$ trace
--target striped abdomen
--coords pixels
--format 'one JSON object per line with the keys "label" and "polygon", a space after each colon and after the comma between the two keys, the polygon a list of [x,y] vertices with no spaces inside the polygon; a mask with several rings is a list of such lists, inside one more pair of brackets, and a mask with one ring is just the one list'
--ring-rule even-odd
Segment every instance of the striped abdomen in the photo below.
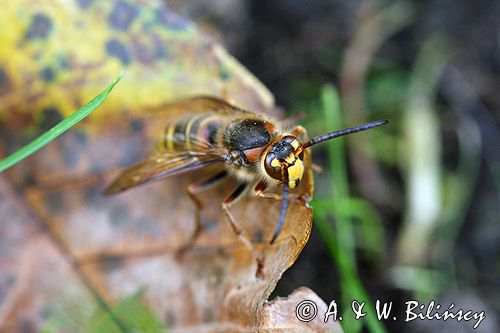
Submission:
{"label": "striped abdomen", "polygon": [[218,131],[223,123],[223,121],[218,114],[212,113],[201,113],[171,123],[167,126],[160,138],[159,143],[160,148],[172,151],[202,150],[207,147],[212,147],[217,145],[216,140]]}

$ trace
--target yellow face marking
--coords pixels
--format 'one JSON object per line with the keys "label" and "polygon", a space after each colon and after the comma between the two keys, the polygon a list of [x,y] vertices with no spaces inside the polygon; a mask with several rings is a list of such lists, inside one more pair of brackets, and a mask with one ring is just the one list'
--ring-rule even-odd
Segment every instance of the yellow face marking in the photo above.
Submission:
{"label": "yellow face marking", "polygon": [[279,160],[275,158],[275,160],[274,158],[271,162],[271,166],[274,167],[280,168],[282,164]]}
{"label": "yellow face marking", "polygon": [[295,151],[300,145],[300,144],[298,140],[293,140],[291,143],[291,144]]}
{"label": "yellow face marking", "polygon": [[[304,171],[304,167],[303,162],[299,159],[297,159],[294,165],[288,167],[287,171],[288,171],[289,184],[290,188],[295,188],[295,183],[298,179],[299,183],[303,176]],[[293,187],[291,183],[294,183]]]}
{"label": "yellow face marking", "polygon": [[287,157],[285,159],[286,162],[290,165],[294,163],[296,159],[295,155],[293,153],[291,154]]}

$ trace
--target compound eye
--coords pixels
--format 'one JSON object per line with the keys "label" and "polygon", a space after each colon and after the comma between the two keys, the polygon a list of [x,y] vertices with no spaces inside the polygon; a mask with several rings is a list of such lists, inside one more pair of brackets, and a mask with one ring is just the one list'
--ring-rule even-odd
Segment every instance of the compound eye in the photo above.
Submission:
{"label": "compound eye", "polygon": [[287,136],[283,138],[283,141],[291,145],[294,150],[296,150],[301,144],[297,138],[293,136]]}
{"label": "compound eye", "polygon": [[270,152],[266,154],[264,162],[264,168],[266,173],[272,178],[278,181],[282,181],[282,179],[281,170],[282,164],[278,159],[275,153]]}

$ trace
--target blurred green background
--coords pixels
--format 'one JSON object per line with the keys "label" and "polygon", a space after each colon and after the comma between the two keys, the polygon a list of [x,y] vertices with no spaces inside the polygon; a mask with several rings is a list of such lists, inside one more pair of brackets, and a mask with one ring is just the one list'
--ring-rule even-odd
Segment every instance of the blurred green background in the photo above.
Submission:
{"label": "blurred green background", "polygon": [[500,307],[500,181],[499,80],[500,58],[498,33],[500,29],[500,3],[496,1],[376,1],[316,0],[237,1],[209,0],[184,2],[182,8],[184,14],[218,35],[228,50],[270,88],[281,105],[313,135],[378,119],[390,119],[390,125],[315,148],[314,161],[325,169],[316,178],[316,196],[313,202],[315,226],[309,243],[297,262],[281,281],[275,294],[284,296],[300,285],[310,286],[327,302],[336,299],[346,311],[352,299],[391,302],[399,318],[404,318],[404,302],[415,299],[423,303],[435,300],[445,309],[453,302],[457,308],[485,311],[487,317],[476,331],[470,322],[416,320],[410,323],[389,320],[379,324],[373,317],[361,322],[346,319],[342,324],[347,332],[498,332]]}

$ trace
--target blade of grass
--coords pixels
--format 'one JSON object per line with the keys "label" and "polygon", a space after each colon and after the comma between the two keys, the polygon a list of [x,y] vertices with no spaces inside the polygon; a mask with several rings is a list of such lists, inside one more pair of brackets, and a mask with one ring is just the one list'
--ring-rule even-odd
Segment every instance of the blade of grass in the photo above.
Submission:
{"label": "blade of grass", "polygon": [[[341,275],[342,301],[344,306],[349,305],[354,299],[366,303],[366,309],[374,309],[357,273],[355,250],[355,244],[354,229],[350,220],[341,214],[336,215],[336,235],[331,224],[327,222],[327,216],[326,211],[322,211],[322,216],[315,220],[322,236],[332,256],[337,263]],[[345,157],[344,142],[342,137],[327,143],[329,160],[335,199],[344,202],[349,205],[349,189]],[[321,95],[326,126],[331,130],[342,128],[342,116],[340,108],[340,103],[337,91],[330,85],[326,85],[323,89]],[[386,333],[385,328],[377,318],[374,312],[367,310],[366,323],[370,332],[379,333]],[[347,332],[360,332],[360,322],[353,319],[352,312],[345,311],[343,325]],[[350,206],[344,209],[351,209]]]}
{"label": "blade of grass", "polygon": [[63,120],[46,132],[28,144],[1,160],[0,161],[0,173],[34,153],[62,134],[75,125],[94,111],[102,104],[108,95],[121,78],[124,73],[120,73],[108,87],[108,88],[101,93],[89,102],[80,108],[68,117]]}
{"label": "blade of grass", "polygon": [[[39,332],[40,333],[75,332],[98,333],[115,333],[130,332],[153,333],[166,333],[167,329],[149,306],[142,302],[142,297],[147,288],[141,288],[108,309],[98,308],[92,307],[96,304],[90,304],[86,302],[82,302],[79,297],[72,298],[69,302],[63,302],[55,304],[51,309],[52,313],[47,322]],[[117,323],[117,318],[121,322],[122,328]]]}
{"label": "blade of grass", "polygon": [[[142,289],[123,300],[112,309],[113,315],[126,325],[127,329],[131,332],[153,333],[158,332],[166,332],[165,328],[161,322],[152,311],[151,309],[141,302],[141,297],[145,290],[146,289]],[[91,320],[87,329],[88,333],[117,333],[122,332],[121,328],[117,326],[116,320],[110,316],[110,313],[106,311],[99,311]]]}
{"label": "blade of grass", "polygon": [[379,254],[383,249],[385,243],[384,238],[384,232],[382,222],[379,214],[373,206],[367,201],[359,198],[349,197],[347,204],[339,201],[338,199],[333,202],[332,203],[331,198],[318,198],[315,202],[315,206],[322,210],[328,210],[333,211],[334,215],[342,214],[342,216],[351,220],[356,219],[358,223],[355,226],[355,235],[361,235],[362,243],[356,245],[360,246],[374,254]]}
{"label": "blade of grass", "polygon": [[[332,235],[336,240],[335,255],[341,276],[342,302],[345,307],[352,302],[352,298],[353,294],[350,288],[351,274],[356,268],[354,249],[354,231],[349,220],[340,214],[335,214],[335,218],[337,230],[337,235]],[[334,196],[336,200],[342,200],[349,196],[344,151],[344,138],[339,138],[328,143],[327,147],[329,162],[331,173],[331,186],[334,191]],[[342,127],[339,96],[332,86],[325,86],[322,91],[321,95],[325,121],[327,127],[331,130],[336,130]],[[343,324],[346,329],[351,332],[358,332],[361,328],[358,323],[345,313]],[[332,226],[326,223],[320,230],[324,236],[328,234],[329,229],[324,229]]]}

